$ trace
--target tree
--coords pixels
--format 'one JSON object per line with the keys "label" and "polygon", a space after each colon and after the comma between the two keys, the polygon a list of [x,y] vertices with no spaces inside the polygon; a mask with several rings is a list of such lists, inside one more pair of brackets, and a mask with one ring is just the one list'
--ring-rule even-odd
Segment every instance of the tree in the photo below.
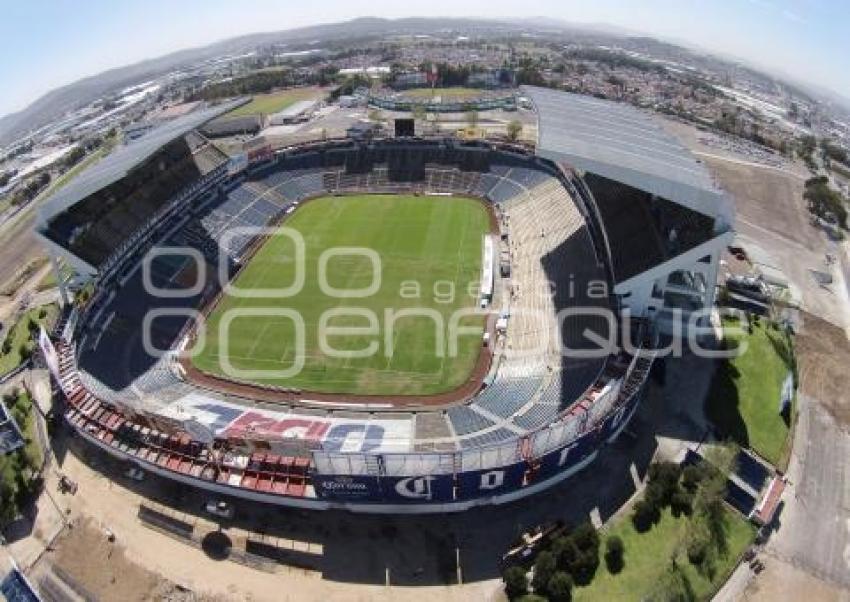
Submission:
{"label": "tree", "polygon": [[639,500],[633,507],[632,521],[635,528],[639,533],[647,532],[660,518],[660,513],[657,507],[653,504],[645,500]]}
{"label": "tree", "polygon": [[696,566],[702,566],[708,556],[709,548],[709,542],[707,538],[701,534],[700,535],[689,538],[686,549],[689,562]]}
{"label": "tree", "polygon": [[568,570],[579,553],[574,541],[571,537],[562,536],[555,539],[552,544],[551,550],[556,560],[557,565],[560,570]]}
{"label": "tree", "polygon": [[682,485],[684,489],[692,493],[695,492],[699,484],[705,475],[705,469],[703,464],[690,464],[683,469],[682,474]]}
{"label": "tree", "polygon": [[654,602],[690,602],[696,599],[689,580],[677,564],[673,562],[666,572],[664,572],[658,581],[653,591],[648,598]]}
{"label": "tree", "polygon": [[599,553],[600,539],[597,531],[590,522],[585,522],[576,527],[570,537],[574,542],[577,552],[567,568],[576,584],[585,585],[591,582],[599,565]]}
{"label": "tree", "polygon": [[686,490],[679,488],[672,496],[670,505],[672,514],[677,517],[681,515],[689,516],[692,512],[693,494]]}
{"label": "tree", "polygon": [[22,362],[27,361],[32,355],[33,350],[30,344],[24,341],[19,347],[18,352]]}
{"label": "tree", "polygon": [[505,592],[509,599],[513,600],[527,593],[528,589],[528,581],[525,569],[520,566],[511,566],[503,573],[503,580],[505,584]]}
{"label": "tree", "polygon": [[646,499],[654,503],[660,509],[670,504],[673,495],[678,488],[678,484],[681,473],[681,468],[678,464],[670,462],[660,462],[651,465],[648,472],[649,485],[647,486]]}
{"label": "tree", "polygon": [[516,141],[519,137],[522,131],[523,127],[522,123],[517,120],[513,120],[507,124],[507,135],[508,139],[512,141]]}
{"label": "tree", "polygon": [[538,556],[534,564],[533,578],[531,583],[535,593],[547,595],[547,586],[556,569],[556,560],[554,555],[549,551],[543,551]]}
{"label": "tree", "polygon": [[547,586],[548,596],[549,602],[570,602],[572,597],[572,590],[573,582],[569,575],[562,571],[558,571],[553,574]]}
{"label": "tree", "polygon": [[840,193],[830,188],[828,177],[819,175],[806,181],[803,195],[809,211],[820,218],[837,223],[843,228],[847,230],[847,210],[845,206],[845,201]]}
{"label": "tree", "polygon": [[571,536],[580,550],[598,549],[600,543],[600,539],[598,533],[591,523],[587,522],[583,522],[574,529]]}
{"label": "tree", "polygon": [[609,536],[606,540],[606,545],[605,560],[608,571],[612,574],[617,574],[624,568],[624,545],[621,538],[617,536]]}

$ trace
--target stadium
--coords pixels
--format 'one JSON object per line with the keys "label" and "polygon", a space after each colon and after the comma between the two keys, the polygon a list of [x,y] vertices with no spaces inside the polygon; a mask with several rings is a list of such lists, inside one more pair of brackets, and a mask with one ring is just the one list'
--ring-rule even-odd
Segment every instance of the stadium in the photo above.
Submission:
{"label": "stadium", "polygon": [[128,143],[55,194],[42,209],[36,229],[54,261],[68,308],[53,337],[40,345],[65,400],[65,421],[84,440],[145,470],[205,491],[272,504],[318,509],[342,508],[358,512],[417,513],[459,511],[483,504],[501,504],[538,493],[587,467],[623,431],[640,403],[662,334],[678,336],[681,320],[708,327],[705,310],[712,308],[720,254],[733,236],[726,199],[701,164],[646,114],[630,106],[540,88],[522,88],[538,116],[536,146],[442,138],[389,137],[371,140],[329,139],[276,149],[262,147],[229,159],[197,131],[234,103],[193,111]]}

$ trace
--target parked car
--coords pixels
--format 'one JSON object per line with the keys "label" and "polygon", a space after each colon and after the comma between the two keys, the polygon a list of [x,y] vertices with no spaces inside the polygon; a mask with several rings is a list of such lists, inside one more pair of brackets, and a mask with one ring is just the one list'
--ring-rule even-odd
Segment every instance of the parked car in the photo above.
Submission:
{"label": "parked car", "polygon": [[208,513],[221,518],[232,519],[235,512],[233,505],[227,502],[219,500],[208,500],[205,506],[205,508]]}
{"label": "parked car", "polygon": [[143,481],[145,477],[145,473],[140,467],[132,466],[125,471],[125,476],[130,479],[139,482]]}

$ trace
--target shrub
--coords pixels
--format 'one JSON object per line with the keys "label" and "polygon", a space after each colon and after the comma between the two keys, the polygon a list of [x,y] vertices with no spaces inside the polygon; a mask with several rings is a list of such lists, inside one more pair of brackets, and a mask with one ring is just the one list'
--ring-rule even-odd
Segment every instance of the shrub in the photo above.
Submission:
{"label": "shrub", "polygon": [[636,502],[633,509],[632,520],[635,529],[640,533],[648,531],[660,518],[660,513],[657,507],[651,503],[643,500]]}
{"label": "shrub", "polygon": [[544,551],[539,554],[534,564],[534,569],[532,581],[533,592],[545,595],[547,592],[547,585],[556,570],[556,559],[554,554],[548,551]]}
{"label": "shrub", "polygon": [[503,580],[505,584],[505,592],[509,599],[513,600],[527,593],[528,591],[528,582],[525,569],[520,566],[511,566],[503,573]]}
{"label": "shrub", "polygon": [[612,574],[617,574],[624,568],[624,545],[621,538],[617,536],[609,536],[606,541],[606,545],[605,560],[608,571]]}
{"label": "shrub", "polygon": [[550,602],[570,602],[572,597],[572,580],[568,574],[559,570],[551,578],[547,586],[548,593],[548,598]]}

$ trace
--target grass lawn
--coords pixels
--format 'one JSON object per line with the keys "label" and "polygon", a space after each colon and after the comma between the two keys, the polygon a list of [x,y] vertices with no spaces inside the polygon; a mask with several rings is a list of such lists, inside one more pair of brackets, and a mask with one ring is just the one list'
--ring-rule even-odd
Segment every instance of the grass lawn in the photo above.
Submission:
{"label": "grass lawn", "polygon": [[[32,309],[23,314],[7,333],[3,345],[3,349],[0,349],[0,374],[4,374],[18,367],[22,361],[20,350],[21,345],[33,341],[27,327],[31,318],[40,324],[45,324],[47,328],[54,323],[60,310],[56,304],[51,304]],[[3,353],[6,339],[11,344],[8,353]]]}
{"label": "grass lawn", "polygon": [[5,455],[0,456],[0,484],[3,494],[0,504],[0,523],[15,519],[37,491],[37,482],[34,478],[42,465],[43,455],[37,432],[36,415],[37,411],[29,395],[22,391],[4,396],[4,402],[10,414],[15,420],[25,441],[25,446]]}
{"label": "grass lawn", "polygon": [[37,287],[37,291],[40,292],[54,288],[58,285],[58,281],[56,277],[55,271],[51,269],[46,275],[42,278]]}
{"label": "grass lawn", "polygon": [[[439,96],[445,99],[476,98],[482,95],[484,91],[480,89],[461,87],[449,87],[447,88],[435,88],[433,91],[433,96]],[[414,88],[402,92],[403,95],[415,98],[431,98],[432,92],[432,88]]]}
{"label": "grass lawn", "polygon": [[[669,565],[670,559],[687,527],[688,521],[686,517],[675,518],[668,509],[664,509],[660,522],[645,533],[638,533],[634,528],[629,514],[623,515],[600,533],[603,541],[600,552],[604,555],[604,539],[611,534],[622,538],[624,545],[624,569],[614,576],[608,572],[603,558],[593,581],[587,587],[576,587],[573,591],[573,601],[580,602],[619,600],[642,600],[651,593]],[[688,560],[684,549],[678,552],[677,563],[690,583],[696,600],[707,600],[726,579],[733,568],[738,558],[751,543],[755,535],[755,527],[738,514],[730,510],[725,513],[727,552],[716,562],[716,571],[713,580],[702,575]]]}
{"label": "grass lawn", "polygon": [[26,442],[24,452],[32,466],[37,467],[41,465],[42,459],[42,450],[38,438],[36,422],[37,418],[35,414],[38,410],[34,407],[34,402],[25,391],[20,391],[15,406],[16,419]]}
{"label": "grass lawn", "polygon": [[[469,284],[480,280],[483,235],[489,230],[489,215],[478,200],[453,197],[421,197],[398,195],[324,197],[302,205],[284,224],[300,233],[305,239],[304,286],[295,296],[283,299],[224,297],[213,311],[207,323],[207,345],[194,361],[199,369],[216,374],[224,374],[221,358],[224,349],[237,370],[284,370],[294,366],[297,357],[305,359],[303,368],[293,376],[236,375],[242,380],[328,393],[400,395],[429,395],[449,391],[466,382],[481,350],[482,316],[464,317],[460,325],[475,326],[477,334],[458,336],[457,357],[437,356],[437,319],[421,315],[422,311],[436,312],[441,319],[447,349],[449,317],[458,309],[474,307],[478,298],[467,294]],[[318,275],[319,255],[330,247],[365,247],[375,251],[380,259],[379,287],[371,295],[358,298],[336,298],[321,291]],[[241,289],[284,288],[295,282],[294,243],[286,236],[272,236],[238,275],[234,285]],[[327,260],[327,285],[337,289],[365,289],[373,282],[373,264],[366,256],[349,254]],[[326,326],[367,329],[371,331],[326,337],[329,348],[353,351],[374,349],[367,357],[333,357],[321,349],[318,332],[321,316],[330,309],[360,308],[374,315],[336,316]],[[227,342],[220,340],[219,329],[227,311],[236,308],[293,308],[304,320],[304,348],[296,349],[296,329],[291,318],[245,317],[232,321]],[[419,316],[396,317],[390,329],[384,310],[420,310]],[[385,330],[394,349],[389,355]],[[418,297],[412,283],[419,285]]]}
{"label": "grass lawn", "polygon": [[227,113],[225,117],[233,117],[260,114],[270,114],[278,112],[287,108],[296,102],[310,99],[318,97],[319,93],[315,89],[309,88],[296,88],[292,89],[286,89],[267,94],[255,95],[250,102]]}
{"label": "grass lawn", "polygon": [[780,465],[784,461],[789,440],[790,425],[779,413],[779,404],[783,382],[793,367],[793,350],[791,341],[784,331],[774,327],[766,320],[762,319],[757,325],[753,324],[753,334],[731,334],[729,328],[737,325],[737,321],[724,321],[724,328],[728,340],[738,344],[746,341],[747,350],[735,359],[721,362],[714,377],[707,403],[707,415],[723,434],[744,447],[750,447],[773,464]]}

